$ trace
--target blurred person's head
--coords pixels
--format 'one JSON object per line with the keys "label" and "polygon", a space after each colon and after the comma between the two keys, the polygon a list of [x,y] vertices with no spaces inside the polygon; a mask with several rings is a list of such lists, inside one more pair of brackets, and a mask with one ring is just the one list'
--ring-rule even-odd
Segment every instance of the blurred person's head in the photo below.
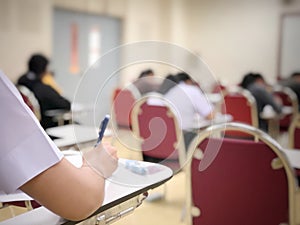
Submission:
{"label": "blurred person's head", "polygon": [[262,75],[257,73],[249,73],[247,74],[243,77],[241,84],[240,82],[240,85],[241,87],[246,89],[247,88],[254,83],[266,84],[264,79]]}
{"label": "blurred person's head", "polygon": [[150,76],[154,76],[154,74],[153,70],[150,69],[142,71],[140,75],[139,74],[139,78],[147,77]]}
{"label": "blurred person's head", "polygon": [[178,81],[179,82],[183,82],[187,84],[196,85],[198,84],[186,73],[182,72],[183,73],[178,73],[176,76],[176,77]]}
{"label": "blurred person's head", "polygon": [[49,60],[43,55],[39,54],[33,54],[29,60],[28,65],[28,70],[36,75],[36,77],[40,77],[46,73],[48,64],[49,64]]}
{"label": "blurred person's head", "polygon": [[257,73],[255,75],[254,73],[255,83],[258,83],[263,85],[267,85],[264,78],[261,74]]}
{"label": "blurred person's head", "polygon": [[296,71],[298,72],[294,72],[291,76],[292,79],[297,82],[300,83],[300,71]]}
{"label": "blurred person's head", "polygon": [[179,82],[183,81],[184,82],[192,79],[191,78],[187,73],[178,73],[176,76],[176,77]]}
{"label": "blurred person's head", "polygon": [[160,86],[158,90],[159,93],[164,94],[165,94],[178,83],[177,77],[171,74],[167,76],[166,77]]}
{"label": "blurred person's head", "polygon": [[255,80],[255,77],[253,73],[249,73],[245,75],[244,76],[240,84],[241,87],[246,89],[249,85],[253,84]]}

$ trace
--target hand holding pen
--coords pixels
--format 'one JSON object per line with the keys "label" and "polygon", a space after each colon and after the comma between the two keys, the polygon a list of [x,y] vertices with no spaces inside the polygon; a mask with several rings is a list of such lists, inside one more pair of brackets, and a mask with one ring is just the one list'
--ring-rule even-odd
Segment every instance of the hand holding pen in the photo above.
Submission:
{"label": "hand holding pen", "polygon": [[109,115],[106,115],[102,122],[101,122],[99,131],[97,143],[96,143],[95,147],[101,142],[104,136],[104,133],[109,121],[110,117]]}
{"label": "hand holding pen", "polygon": [[107,115],[101,123],[97,142],[94,148],[84,154],[84,157],[89,165],[93,167],[99,174],[105,178],[106,178],[110,177],[117,167],[118,165],[118,161],[117,152],[115,148],[109,144],[107,143],[102,143],[102,138],[103,140],[104,133],[109,121],[109,115]]}

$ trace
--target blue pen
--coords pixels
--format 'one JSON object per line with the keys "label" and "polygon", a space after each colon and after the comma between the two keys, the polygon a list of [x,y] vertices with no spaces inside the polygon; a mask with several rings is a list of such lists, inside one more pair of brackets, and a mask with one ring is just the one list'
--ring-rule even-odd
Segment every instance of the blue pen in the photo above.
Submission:
{"label": "blue pen", "polygon": [[109,115],[106,115],[102,122],[101,123],[99,133],[97,142],[95,146],[95,147],[102,141],[106,127],[107,127],[110,117]]}

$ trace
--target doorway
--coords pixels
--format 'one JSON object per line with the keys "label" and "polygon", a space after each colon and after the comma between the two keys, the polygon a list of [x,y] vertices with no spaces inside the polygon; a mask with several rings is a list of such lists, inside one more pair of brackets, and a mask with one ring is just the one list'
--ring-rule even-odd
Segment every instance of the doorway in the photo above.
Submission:
{"label": "doorway", "polygon": [[[51,68],[54,71],[56,80],[63,90],[63,95],[68,98],[71,102],[80,103],[87,105],[92,105],[97,108],[97,117],[83,123],[90,124],[96,122],[106,114],[110,112],[111,100],[111,94],[113,90],[118,84],[119,79],[118,76],[112,76],[111,71],[117,71],[120,65],[120,54],[113,54],[109,56],[109,60],[105,60],[105,65],[101,65],[101,69],[97,70],[95,66],[101,57],[114,48],[120,46],[121,34],[121,19],[105,16],[95,15],[55,8],[53,14],[53,45]],[[101,88],[101,98],[99,98],[99,91]],[[101,104],[96,102],[101,100]],[[105,87],[101,86],[105,83]],[[109,82],[106,81],[109,77]]]}

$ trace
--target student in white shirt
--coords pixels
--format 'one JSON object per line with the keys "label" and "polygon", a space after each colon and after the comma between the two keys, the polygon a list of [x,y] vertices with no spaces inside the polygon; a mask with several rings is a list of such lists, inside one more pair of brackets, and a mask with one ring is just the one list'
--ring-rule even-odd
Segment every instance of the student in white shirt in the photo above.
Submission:
{"label": "student in white shirt", "polygon": [[[77,168],[68,162],[43,130],[38,121],[32,112],[24,102],[21,96],[15,87],[4,74],[0,70],[0,102],[1,106],[0,115],[1,120],[0,137],[0,192],[12,193],[18,189],[22,190],[48,209],[61,216],[67,219],[74,220],[80,220],[85,218],[94,212],[102,204],[104,197],[104,190],[105,178],[109,177],[116,168],[118,159],[114,148],[108,145],[99,145],[95,148],[91,150],[84,156],[88,161],[90,166],[89,167],[84,159],[82,168]],[[93,158],[92,161],[88,159]]]}
{"label": "student in white shirt", "polygon": [[178,73],[177,78],[179,84],[172,88],[165,94],[165,98],[170,101],[170,102],[178,113],[177,114],[182,131],[183,130],[186,148],[188,148],[188,145],[192,139],[196,134],[194,131],[201,120],[209,120],[213,119],[214,115],[214,109],[212,105],[208,101],[204,94],[199,87],[191,78],[188,74],[184,73]]}

